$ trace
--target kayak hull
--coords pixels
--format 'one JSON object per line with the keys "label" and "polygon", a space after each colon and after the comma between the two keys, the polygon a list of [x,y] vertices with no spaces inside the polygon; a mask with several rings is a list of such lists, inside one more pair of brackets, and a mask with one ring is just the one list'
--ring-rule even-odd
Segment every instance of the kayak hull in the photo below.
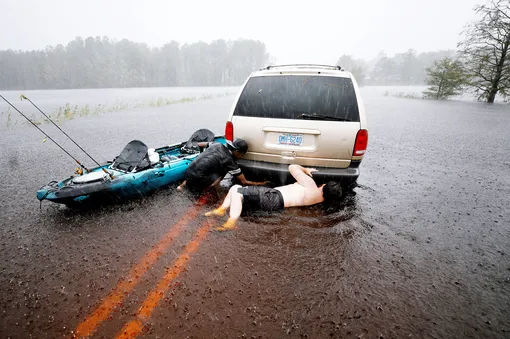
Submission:
{"label": "kayak hull", "polygon": [[[185,142],[159,148],[154,150],[160,155],[160,159],[164,159],[144,170],[133,172],[127,172],[112,168],[111,162],[94,168],[84,175],[75,175],[59,181],[53,181],[42,187],[37,191],[36,196],[39,201],[44,200],[69,205],[97,200],[103,198],[115,200],[122,200],[132,197],[145,195],[184,179],[184,174],[188,166],[200,153],[186,154],[181,153],[181,149]],[[216,142],[225,143],[225,139],[221,137],[215,137]]]}

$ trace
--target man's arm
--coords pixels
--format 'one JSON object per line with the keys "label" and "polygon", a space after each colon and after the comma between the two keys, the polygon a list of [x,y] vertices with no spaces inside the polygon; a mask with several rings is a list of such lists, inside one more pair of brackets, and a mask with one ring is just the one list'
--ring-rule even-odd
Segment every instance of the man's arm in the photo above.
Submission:
{"label": "man's arm", "polygon": [[208,141],[204,142],[198,142],[196,145],[203,148],[206,148],[210,146],[211,142],[207,142]]}
{"label": "man's arm", "polygon": [[305,168],[299,165],[295,164],[291,164],[290,166],[289,164],[289,170],[290,174],[294,177],[299,184],[305,187],[316,188],[317,188],[317,186],[315,182],[312,178],[312,172],[318,171],[314,168]]}
{"label": "man's arm", "polygon": [[267,184],[271,182],[270,181],[256,182],[247,180],[242,172],[240,174],[236,176],[236,179],[240,181],[243,186],[262,186]]}
{"label": "man's arm", "polygon": [[239,180],[242,185],[245,186],[261,186],[265,185],[269,183],[269,181],[260,182],[256,182],[248,180],[246,178],[237,164],[232,157],[228,157],[222,164],[224,168],[228,170],[228,172],[238,180]]}
{"label": "man's arm", "polygon": [[211,188],[214,188],[217,195],[220,199],[223,199],[224,197],[224,195],[220,186],[220,183],[222,179],[221,177],[219,178],[218,178],[209,186],[203,191],[206,191]]}

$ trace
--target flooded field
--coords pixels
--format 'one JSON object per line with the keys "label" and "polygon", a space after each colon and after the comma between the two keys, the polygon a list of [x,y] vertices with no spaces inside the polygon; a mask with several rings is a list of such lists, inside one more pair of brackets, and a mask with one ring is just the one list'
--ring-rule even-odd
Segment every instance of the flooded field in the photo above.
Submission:
{"label": "flooded field", "polygon": [[[0,338],[135,338],[439,338],[510,338],[510,158],[510,106],[503,104],[488,105],[467,100],[435,101],[395,98],[385,92],[403,92],[411,89],[364,87],[362,91],[368,117],[369,145],[357,187],[346,196],[339,209],[327,210],[319,206],[289,209],[277,216],[253,215],[241,219],[237,230],[221,233],[210,230],[223,220],[208,220],[201,214],[219,204],[214,198],[198,202],[176,191],[175,186],[141,199],[78,210],[36,201],[35,193],[42,184],[71,175],[76,165],[61,150],[11,112],[11,124],[4,112],[0,128],[0,172],[3,180],[0,197]],[[98,161],[112,160],[130,140],[139,139],[152,148],[186,140],[196,129],[207,128],[221,135],[237,88],[169,88],[23,92],[48,114],[68,103],[83,106],[119,101],[128,105],[123,109],[62,119],[61,127]],[[77,156],[80,151],[51,125],[38,125]],[[31,115],[37,112],[19,99],[18,91],[1,93]],[[156,105],[158,98],[171,98]],[[8,108],[0,102],[0,113]]]}

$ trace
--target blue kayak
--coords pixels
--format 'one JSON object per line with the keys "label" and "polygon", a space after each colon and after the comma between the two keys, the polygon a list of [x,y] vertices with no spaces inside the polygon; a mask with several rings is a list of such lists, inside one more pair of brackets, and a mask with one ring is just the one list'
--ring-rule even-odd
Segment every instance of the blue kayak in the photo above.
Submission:
{"label": "blue kayak", "polygon": [[[155,149],[150,149],[142,142],[138,140],[133,140],[126,146],[118,157],[104,165],[93,168],[88,172],[74,175],[61,181],[52,181],[38,190],[36,195],[38,200],[45,200],[70,205],[102,198],[118,200],[146,194],[169,185],[183,180],[185,171],[188,166],[201,152],[200,147],[186,147],[191,141],[175,144]],[[214,136],[213,141],[225,144],[226,140],[223,136]]]}

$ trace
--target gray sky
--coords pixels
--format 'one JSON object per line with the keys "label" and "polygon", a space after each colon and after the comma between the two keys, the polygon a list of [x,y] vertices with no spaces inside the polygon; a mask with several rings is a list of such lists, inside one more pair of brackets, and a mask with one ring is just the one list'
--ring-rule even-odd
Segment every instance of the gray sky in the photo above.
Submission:
{"label": "gray sky", "polygon": [[344,53],[368,60],[374,58],[381,50],[391,55],[413,48],[420,52],[433,51],[443,49],[455,49],[464,25],[475,17],[472,9],[477,4],[484,4],[485,0],[365,0],[308,1],[308,5],[294,1],[240,1],[220,0],[214,1],[172,0],[88,0],[84,1],[62,0],[2,0],[0,7],[0,49],[41,49],[48,45],[66,44],[77,36],[106,36],[119,40],[124,38],[158,47],[172,40],[182,43],[191,43],[201,40],[207,42],[221,38],[226,39],[249,38],[263,41],[278,63],[302,62],[333,63]]}

